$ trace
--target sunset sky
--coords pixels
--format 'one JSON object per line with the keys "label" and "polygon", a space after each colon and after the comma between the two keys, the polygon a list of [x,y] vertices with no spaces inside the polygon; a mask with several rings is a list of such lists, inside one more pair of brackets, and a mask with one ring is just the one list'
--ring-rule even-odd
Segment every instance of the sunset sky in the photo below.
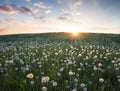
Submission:
{"label": "sunset sky", "polygon": [[120,0],[0,0],[0,35],[8,34],[27,33],[34,33],[53,32],[74,32],[72,31],[81,32],[85,32],[114,33],[119,33],[120,35]]}

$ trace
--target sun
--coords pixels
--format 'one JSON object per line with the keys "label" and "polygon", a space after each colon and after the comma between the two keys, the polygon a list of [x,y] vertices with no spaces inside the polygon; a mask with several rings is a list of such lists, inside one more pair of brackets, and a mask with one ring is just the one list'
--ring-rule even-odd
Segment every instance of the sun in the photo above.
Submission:
{"label": "sun", "polygon": [[80,32],[74,31],[70,32],[75,36],[78,36],[78,33]]}

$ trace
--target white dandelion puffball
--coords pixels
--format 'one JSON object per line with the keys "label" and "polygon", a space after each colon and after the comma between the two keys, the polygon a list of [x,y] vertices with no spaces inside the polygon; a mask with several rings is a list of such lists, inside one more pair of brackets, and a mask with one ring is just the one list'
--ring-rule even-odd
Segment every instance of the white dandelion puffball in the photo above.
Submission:
{"label": "white dandelion puffball", "polygon": [[50,79],[47,75],[46,78],[47,83]]}
{"label": "white dandelion puffball", "polygon": [[42,77],[41,81],[42,83],[46,83],[47,81],[46,82],[46,77]]}
{"label": "white dandelion puffball", "polygon": [[95,65],[93,69],[96,71],[97,69],[97,67]]}
{"label": "white dandelion puffball", "polygon": [[42,89],[42,91],[47,91],[47,87],[43,86]]}
{"label": "white dandelion puffball", "polygon": [[74,74],[70,69],[69,74],[71,76]]}
{"label": "white dandelion puffball", "polygon": [[57,86],[57,82],[53,82],[53,84],[52,84],[54,87]]}
{"label": "white dandelion puffball", "polygon": [[34,84],[34,81],[31,81],[30,84]]}
{"label": "white dandelion puffball", "polygon": [[102,65],[102,63],[98,63],[98,66],[101,67]]}
{"label": "white dandelion puffball", "polygon": [[47,76],[46,77],[42,77],[41,82],[44,83],[48,82],[50,78]]}
{"label": "white dandelion puffball", "polygon": [[26,75],[26,77],[31,79],[35,76],[31,73],[30,73]]}
{"label": "white dandelion puffball", "polygon": [[82,83],[79,85],[83,88],[86,86],[84,85],[86,84]]}
{"label": "white dandelion puffball", "polygon": [[85,87],[84,86],[83,91],[87,91],[87,88]]}
{"label": "white dandelion puffball", "polygon": [[104,81],[104,79],[103,78],[99,78],[99,82],[103,83]]}

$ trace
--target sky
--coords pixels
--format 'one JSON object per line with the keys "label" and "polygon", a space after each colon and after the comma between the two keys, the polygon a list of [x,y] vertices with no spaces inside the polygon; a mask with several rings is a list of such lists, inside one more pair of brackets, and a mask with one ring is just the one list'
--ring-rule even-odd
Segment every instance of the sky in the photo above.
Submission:
{"label": "sky", "polygon": [[120,0],[0,0],[0,35],[12,34],[27,33],[35,33],[54,32],[85,32],[104,33],[111,33],[120,34]]}

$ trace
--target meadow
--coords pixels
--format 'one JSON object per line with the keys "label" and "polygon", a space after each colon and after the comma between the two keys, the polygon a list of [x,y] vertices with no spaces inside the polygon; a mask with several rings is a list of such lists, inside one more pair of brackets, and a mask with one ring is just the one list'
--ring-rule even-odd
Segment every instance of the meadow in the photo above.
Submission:
{"label": "meadow", "polygon": [[12,35],[0,36],[0,91],[120,91],[120,35],[118,34],[104,34],[84,33],[80,33],[76,36],[75,36],[70,33],[48,33],[44,34],[30,34]]}

